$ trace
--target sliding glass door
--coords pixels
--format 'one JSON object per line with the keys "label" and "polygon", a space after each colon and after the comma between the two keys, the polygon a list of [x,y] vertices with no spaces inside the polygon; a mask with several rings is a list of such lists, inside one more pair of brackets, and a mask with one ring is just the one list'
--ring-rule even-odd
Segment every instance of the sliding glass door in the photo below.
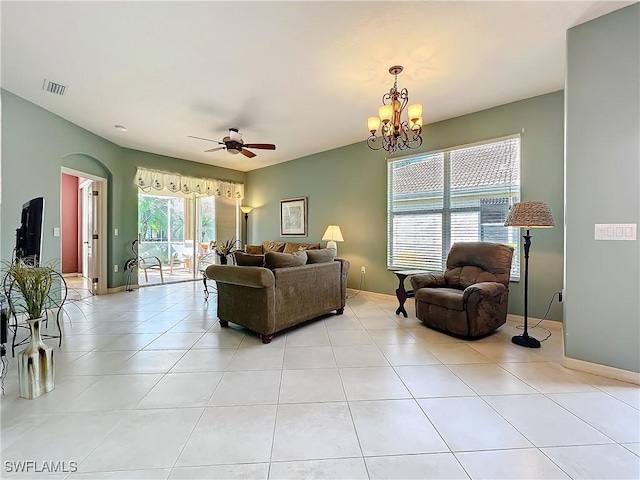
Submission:
{"label": "sliding glass door", "polygon": [[204,262],[210,262],[210,244],[218,239],[237,238],[239,225],[238,220],[238,202],[218,197],[175,194],[152,194],[140,192],[138,198],[138,247],[139,257],[144,260],[140,265],[161,263],[162,277],[159,269],[139,268],[139,284],[144,285],[173,282],[199,278],[201,274],[198,268]]}

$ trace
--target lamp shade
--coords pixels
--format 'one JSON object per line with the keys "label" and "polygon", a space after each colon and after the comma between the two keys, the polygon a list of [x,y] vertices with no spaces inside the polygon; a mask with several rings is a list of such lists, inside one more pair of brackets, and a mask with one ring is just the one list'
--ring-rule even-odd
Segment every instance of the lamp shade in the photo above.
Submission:
{"label": "lamp shade", "polygon": [[547,204],[543,202],[530,201],[515,203],[511,208],[504,224],[506,226],[532,228],[549,228],[555,226],[553,216]]}
{"label": "lamp shade", "polygon": [[413,104],[408,107],[408,115],[410,120],[416,120],[421,117],[422,117],[422,105],[420,104]]}
{"label": "lamp shade", "polygon": [[240,208],[243,214],[249,214],[253,209],[253,207],[247,206],[241,206]]}
{"label": "lamp shade", "polygon": [[322,238],[323,241],[343,242],[344,240],[339,226],[335,225],[329,225]]}
{"label": "lamp shade", "polygon": [[384,105],[380,107],[379,108],[379,116],[382,122],[385,124],[389,122],[392,119],[394,110],[392,105]]}
{"label": "lamp shade", "polygon": [[378,117],[369,117],[368,120],[368,127],[369,131],[373,134],[377,131],[380,125],[380,118]]}

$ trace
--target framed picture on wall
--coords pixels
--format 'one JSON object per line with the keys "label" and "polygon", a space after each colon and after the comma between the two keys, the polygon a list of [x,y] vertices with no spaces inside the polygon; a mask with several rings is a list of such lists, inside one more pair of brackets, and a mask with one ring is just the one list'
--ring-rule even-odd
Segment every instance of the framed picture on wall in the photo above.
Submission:
{"label": "framed picture on wall", "polygon": [[300,197],[298,198],[284,199],[280,201],[280,236],[307,236],[307,197]]}

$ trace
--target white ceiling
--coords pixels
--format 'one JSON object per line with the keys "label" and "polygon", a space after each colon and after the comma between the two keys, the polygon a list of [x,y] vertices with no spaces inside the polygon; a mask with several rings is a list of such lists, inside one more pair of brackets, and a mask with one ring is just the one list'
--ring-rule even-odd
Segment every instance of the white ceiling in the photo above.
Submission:
{"label": "white ceiling", "polygon": [[[565,34],[566,29],[635,2],[631,1],[401,2],[378,2],[288,2],[1,2],[1,83],[2,87],[112,142],[125,147],[246,171],[361,141],[367,138],[366,118],[376,114],[382,96],[394,83],[387,69],[396,63],[405,66],[398,87],[408,87],[411,103],[423,103],[425,124],[564,88]],[[252,159],[224,152],[202,153],[216,144],[188,138],[187,134],[220,140],[230,127],[239,127],[246,143],[276,143],[277,151],[254,150],[258,155]],[[68,85],[66,96],[56,96],[42,91],[44,78]],[[126,133],[115,130],[116,123],[128,127]]]}

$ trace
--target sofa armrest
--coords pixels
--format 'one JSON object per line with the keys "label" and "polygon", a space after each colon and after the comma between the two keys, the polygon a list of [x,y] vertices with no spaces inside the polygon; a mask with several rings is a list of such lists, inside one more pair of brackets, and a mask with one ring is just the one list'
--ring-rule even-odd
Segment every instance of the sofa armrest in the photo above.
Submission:
{"label": "sofa armrest", "polygon": [[508,288],[504,284],[497,282],[481,282],[468,286],[463,293],[463,302],[466,304],[471,296],[476,295],[479,301],[486,298],[501,297],[508,292]]}
{"label": "sofa armrest", "polygon": [[275,278],[273,272],[267,268],[259,267],[252,267],[225,265],[211,265],[206,268],[205,273],[207,278],[219,282],[237,285],[254,288],[258,288],[273,287],[275,283]]}
{"label": "sofa armrest", "polygon": [[414,291],[416,291],[421,288],[446,287],[446,279],[442,273],[425,273],[411,276],[410,281]]}
{"label": "sofa armrest", "polygon": [[348,275],[350,268],[350,264],[349,260],[342,258],[335,258],[335,262],[336,261],[340,262],[341,266],[341,308],[344,309],[346,302],[346,295]]}

